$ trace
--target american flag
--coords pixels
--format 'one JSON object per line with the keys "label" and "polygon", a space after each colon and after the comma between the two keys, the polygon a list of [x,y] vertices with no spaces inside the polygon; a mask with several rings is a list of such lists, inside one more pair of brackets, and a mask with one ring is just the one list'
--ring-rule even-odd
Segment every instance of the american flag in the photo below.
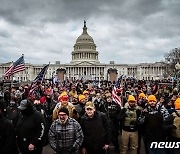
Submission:
{"label": "american flag", "polygon": [[25,70],[25,65],[24,58],[23,54],[16,62],[12,63],[11,64],[7,71],[5,73],[5,79],[10,79],[10,77],[11,75],[19,72]]}
{"label": "american flag", "polygon": [[12,62],[8,69],[5,73],[5,78],[6,80],[10,80],[10,76],[12,75],[13,65],[13,64]]}
{"label": "american flag", "polygon": [[34,80],[31,85],[31,88],[29,92],[29,96],[31,96],[36,89],[38,88],[38,85],[40,82],[41,84],[45,76],[47,70],[49,66],[49,64],[48,64],[46,65],[45,65],[37,76]]}
{"label": "american flag", "polygon": [[112,91],[112,97],[113,101],[115,101],[121,108],[122,104],[121,100],[117,95],[117,90],[119,90],[120,82],[122,78],[122,76],[120,76],[116,82]]}

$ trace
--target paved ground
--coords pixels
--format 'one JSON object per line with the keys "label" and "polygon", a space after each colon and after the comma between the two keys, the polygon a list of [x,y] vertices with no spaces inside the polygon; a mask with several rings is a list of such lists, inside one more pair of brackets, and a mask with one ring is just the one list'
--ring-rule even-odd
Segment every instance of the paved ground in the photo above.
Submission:
{"label": "paved ground", "polygon": [[[49,145],[47,145],[47,146],[43,148],[43,154],[54,154],[53,150],[51,149]],[[141,141],[141,147],[140,154],[145,154],[145,151],[143,141]],[[114,152],[114,147],[111,145],[109,149],[109,153],[107,154],[118,154]],[[130,154],[130,152],[127,153]]]}
{"label": "paved ground", "polygon": [[[54,154],[53,150],[51,149],[49,145],[45,147],[44,146],[43,153],[44,154]],[[114,150],[113,146],[110,146],[109,150],[109,154],[118,154],[114,152]]]}

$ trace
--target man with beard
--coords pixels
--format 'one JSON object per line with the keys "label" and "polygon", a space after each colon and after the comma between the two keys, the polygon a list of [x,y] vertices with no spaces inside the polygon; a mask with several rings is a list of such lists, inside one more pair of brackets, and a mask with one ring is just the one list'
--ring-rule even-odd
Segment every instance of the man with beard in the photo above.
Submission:
{"label": "man with beard", "polygon": [[43,144],[45,125],[44,119],[41,113],[33,108],[32,103],[29,101],[31,100],[22,100],[19,107],[18,108],[20,109],[22,116],[21,115],[18,121],[16,127],[17,141],[19,149],[22,154],[42,154],[42,148]]}
{"label": "man with beard", "polygon": [[69,112],[67,108],[65,107],[63,107],[59,109],[58,115],[58,119],[53,122],[50,128],[49,133],[49,140],[51,148],[55,151],[56,151],[56,154],[77,154],[80,146],[81,146],[84,137],[83,134],[82,130],[78,122],[74,119],[69,117]]}
{"label": "man with beard", "polygon": [[78,121],[79,123],[82,116],[83,116],[85,112],[85,108],[86,100],[84,95],[80,94],[79,97],[79,102],[76,106],[75,104],[75,108],[79,115]]}
{"label": "man with beard", "polygon": [[4,114],[4,109],[3,104],[0,100],[0,154],[18,154],[18,151],[16,145],[16,140],[14,127],[12,123],[6,118],[5,118],[3,114]]}
{"label": "man with beard", "polygon": [[143,110],[141,115],[138,120],[142,124],[143,130],[144,146],[145,144],[146,153],[166,153],[166,149],[164,148],[150,148],[151,143],[154,142],[162,142],[166,140],[167,134],[165,133],[165,129],[170,129],[170,126],[167,125],[166,122],[169,117],[169,113],[167,111],[164,107],[158,107],[157,104],[157,100],[155,96],[154,95],[150,95],[148,98],[148,103],[147,107]]}
{"label": "man with beard", "polygon": [[141,112],[136,103],[135,97],[131,95],[128,98],[128,102],[124,108],[121,111],[118,119],[119,119],[122,125],[122,149],[121,153],[124,154],[126,154],[128,149],[128,145],[129,143],[131,153],[134,154],[138,153],[137,152],[138,144],[138,117],[140,116]]}

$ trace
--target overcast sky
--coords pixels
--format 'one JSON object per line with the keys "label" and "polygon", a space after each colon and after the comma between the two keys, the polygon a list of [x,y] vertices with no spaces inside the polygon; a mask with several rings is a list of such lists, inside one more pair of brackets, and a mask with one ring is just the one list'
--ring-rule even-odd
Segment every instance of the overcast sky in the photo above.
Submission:
{"label": "overcast sky", "polygon": [[0,63],[4,63],[17,60],[24,53],[26,63],[41,64],[58,61],[62,63],[69,63],[71,60],[71,53],[77,37],[81,35],[83,26],[83,20],[87,21],[88,32],[93,38],[99,52],[99,59],[101,63],[107,63],[114,60],[116,64],[137,64],[143,62],[154,62],[164,60],[164,54],[168,52],[172,49],[180,46],[180,0],[0,0]]}

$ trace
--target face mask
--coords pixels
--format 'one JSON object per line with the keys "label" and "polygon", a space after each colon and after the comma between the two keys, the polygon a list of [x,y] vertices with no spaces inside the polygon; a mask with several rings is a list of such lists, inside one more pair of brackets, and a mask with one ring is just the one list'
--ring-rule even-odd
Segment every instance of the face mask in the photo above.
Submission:
{"label": "face mask", "polygon": [[28,115],[33,111],[33,107],[29,107],[24,110],[21,110],[22,115],[25,115],[23,116]]}
{"label": "face mask", "polygon": [[15,104],[14,100],[13,102],[12,100],[10,103],[10,106],[14,106]]}
{"label": "face mask", "polygon": [[27,115],[27,110],[25,109],[26,110],[21,110],[21,114],[24,116]]}

